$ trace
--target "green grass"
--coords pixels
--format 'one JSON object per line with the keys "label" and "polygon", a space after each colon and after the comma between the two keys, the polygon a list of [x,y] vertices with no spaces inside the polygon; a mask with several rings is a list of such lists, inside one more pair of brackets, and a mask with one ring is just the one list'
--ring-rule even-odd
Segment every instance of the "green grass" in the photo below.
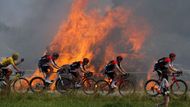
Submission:
{"label": "green grass", "polygon": [[[126,97],[112,96],[101,96],[97,95],[95,96],[75,95],[70,95],[64,96],[57,94],[31,94],[21,95],[15,94],[12,94],[8,95],[0,96],[0,107],[153,107],[162,100],[162,97],[152,98],[142,95],[135,95]],[[189,107],[190,103],[190,98],[188,97],[184,98],[176,99],[171,99],[170,106],[171,107]]]}

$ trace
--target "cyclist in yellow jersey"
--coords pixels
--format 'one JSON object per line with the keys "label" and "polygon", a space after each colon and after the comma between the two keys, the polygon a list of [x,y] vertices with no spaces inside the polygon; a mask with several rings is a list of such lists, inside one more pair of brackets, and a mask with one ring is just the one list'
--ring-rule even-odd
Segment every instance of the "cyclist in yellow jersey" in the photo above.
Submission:
{"label": "cyclist in yellow jersey", "polygon": [[11,64],[12,65],[14,69],[18,72],[20,72],[20,69],[16,66],[25,60],[23,59],[20,60],[22,61],[18,61],[19,55],[18,53],[14,53],[13,55],[12,53],[12,56],[4,58],[2,60],[0,63],[0,72],[2,77],[4,77],[5,75],[6,79],[10,80],[9,79],[10,75],[12,74],[12,70],[8,68]]}

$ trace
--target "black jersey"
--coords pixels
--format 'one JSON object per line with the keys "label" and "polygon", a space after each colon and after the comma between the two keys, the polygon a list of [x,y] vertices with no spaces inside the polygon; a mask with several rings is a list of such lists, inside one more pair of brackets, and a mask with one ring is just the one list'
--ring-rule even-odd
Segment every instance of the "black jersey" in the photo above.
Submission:
{"label": "black jersey", "polygon": [[79,69],[82,65],[82,61],[76,61],[78,62],[74,62],[70,65],[70,69],[73,70]]}
{"label": "black jersey", "polygon": [[118,65],[117,61],[113,60],[111,61],[106,65],[106,69],[107,71],[111,71],[115,69],[116,65],[117,63]]}
{"label": "black jersey", "polygon": [[52,56],[50,55],[45,55],[41,57],[39,61],[39,65],[43,65],[48,63],[52,60]]}

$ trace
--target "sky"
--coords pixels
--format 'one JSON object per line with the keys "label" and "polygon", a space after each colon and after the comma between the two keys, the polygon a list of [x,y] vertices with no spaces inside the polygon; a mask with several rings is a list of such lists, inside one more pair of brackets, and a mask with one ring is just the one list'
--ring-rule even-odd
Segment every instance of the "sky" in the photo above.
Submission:
{"label": "sky", "polygon": [[[66,20],[73,0],[0,0],[0,56],[9,56],[13,52],[20,52],[21,56],[25,58],[24,68],[29,69],[35,69],[38,60],[45,50],[58,30],[61,23]],[[190,30],[188,29],[190,25],[190,16],[189,12],[190,10],[190,0],[126,0],[94,0],[98,2],[98,7],[103,7],[107,5],[113,6],[123,6],[127,8],[131,9],[136,16],[141,17],[149,24],[151,32],[146,40],[144,45],[142,51],[146,55],[147,59],[151,60],[160,58],[167,55],[171,52],[175,52],[177,54],[177,58],[176,63],[185,68],[186,69],[190,69],[189,64],[190,56]]]}

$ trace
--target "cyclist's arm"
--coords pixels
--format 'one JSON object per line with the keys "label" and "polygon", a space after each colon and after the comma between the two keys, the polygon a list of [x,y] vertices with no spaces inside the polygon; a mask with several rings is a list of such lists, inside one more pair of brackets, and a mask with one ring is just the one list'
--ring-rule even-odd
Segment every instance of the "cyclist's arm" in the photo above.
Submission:
{"label": "cyclist's arm", "polygon": [[171,73],[179,71],[172,65],[172,64],[168,64],[168,68],[170,72]]}
{"label": "cyclist's arm", "polygon": [[51,63],[54,68],[59,69],[61,68],[56,64],[54,60],[51,60]]}
{"label": "cyclist's arm", "polygon": [[122,69],[124,68],[119,67],[118,63],[117,65],[116,63],[116,67],[121,74],[125,74],[124,70]]}
{"label": "cyclist's arm", "polygon": [[14,64],[12,64],[13,68],[18,72],[20,72],[20,69]]}
{"label": "cyclist's arm", "polygon": [[81,72],[84,72],[82,73],[86,72],[86,68],[81,64],[80,66]]}
{"label": "cyclist's arm", "polygon": [[17,72],[20,72],[20,69],[16,66],[15,61],[11,60],[10,59],[10,63]]}

